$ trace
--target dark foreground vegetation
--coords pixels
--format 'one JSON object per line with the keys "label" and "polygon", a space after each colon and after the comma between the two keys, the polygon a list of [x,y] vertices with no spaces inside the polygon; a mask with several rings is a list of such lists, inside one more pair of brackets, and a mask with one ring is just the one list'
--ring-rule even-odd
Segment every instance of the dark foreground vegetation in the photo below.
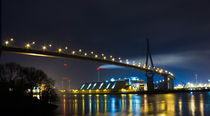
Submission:
{"label": "dark foreground vegetation", "polygon": [[51,104],[57,100],[57,95],[54,88],[54,81],[47,76],[43,71],[30,67],[31,68],[25,67],[23,67],[17,64],[13,63],[9,63],[5,64],[0,64],[0,115],[4,113],[7,115],[20,113],[20,115],[26,114],[27,115],[31,115],[36,114],[40,115],[47,112],[54,110],[57,108],[57,107],[58,106]]}

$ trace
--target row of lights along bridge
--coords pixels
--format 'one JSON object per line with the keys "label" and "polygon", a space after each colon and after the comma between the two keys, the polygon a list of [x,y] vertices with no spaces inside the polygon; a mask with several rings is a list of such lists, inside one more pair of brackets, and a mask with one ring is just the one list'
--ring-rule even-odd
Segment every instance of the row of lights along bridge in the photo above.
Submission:
{"label": "row of lights along bridge", "polygon": [[[151,68],[151,66],[146,67],[146,64],[145,64],[142,66],[140,62],[138,63],[137,63],[134,61],[133,60],[131,64],[129,60],[130,59],[126,59],[123,61],[121,57],[116,58],[111,55],[108,57],[103,54],[103,53],[99,55],[95,53],[92,51],[88,53],[89,52],[83,52],[83,50],[81,49],[77,50],[79,51],[73,50],[69,53],[73,55],[78,55],[86,57],[89,57],[100,58],[104,60],[109,60],[113,62],[126,63],[126,64],[135,66],[145,68],[143,69],[148,69],[150,70]],[[173,73],[169,72],[166,70],[154,67],[152,67],[156,72],[162,73],[166,73],[172,75],[170,76],[174,76]],[[58,48],[56,52],[61,53],[66,53],[69,49],[68,45],[63,48]],[[30,42],[29,44],[29,42],[25,44],[25,48],[30,49],[34,49],[33,46],[37,43],[35,42]],[[14,42],[14,38],[10,38],[10,40],[5,40],[4,43],[5,46],[10,46],[14,44],[10,44]],[[42,45],[41,48],[44,52],[45,51],[49,49],[47,48],[51,48],[54,46],[51,44],[47,44],[49,45]]]}

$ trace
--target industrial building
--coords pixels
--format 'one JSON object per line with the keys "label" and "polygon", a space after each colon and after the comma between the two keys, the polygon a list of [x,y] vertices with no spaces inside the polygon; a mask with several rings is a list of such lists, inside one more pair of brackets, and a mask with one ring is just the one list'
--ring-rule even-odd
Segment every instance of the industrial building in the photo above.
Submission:
{"label": "industrial building", "polygon": [[94,92],[98,93],[103,92],[103,93],[110,92],[126,92],[139,91],[143,91],[144,89],[144,80],[141,80],[136,77],[130,77],[132,78],[117,79],[111,78],[109,81],[107,80],[103,82],[93,82],[83,83],[79,89],[78,91],[74,91],[75,93],[77,92],[92,93],[96,93]]}

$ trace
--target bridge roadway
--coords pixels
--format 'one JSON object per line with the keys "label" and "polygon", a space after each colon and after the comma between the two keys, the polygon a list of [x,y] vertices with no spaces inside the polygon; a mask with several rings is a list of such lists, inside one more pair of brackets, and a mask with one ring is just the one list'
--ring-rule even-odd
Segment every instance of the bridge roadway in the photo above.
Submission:
{"label": "bridge roadway", "polygon": [[174,80],[175,78],[174,76],[167,73],[162,72],[161,74],[159,71],[158,71],[146,68],[140,67],[133,65],[124,63],[116,62],[118,61],[105,60],[100,58],[96,58],[88,56],[76,55],[64,53],[60,52],[62,53],[51,51],[46,51],[34,49],[30,49],[17,47],[7,46],[2,46],[2,52],[16,53],[19,54],[29,55],[45,57],[62,58],[67,59],[71,59],[87,61],[97,62],[99,63],[115,65],[128,68],[131,68],[144,71],[145,72],[153,73],[158,74],[163,76]]}

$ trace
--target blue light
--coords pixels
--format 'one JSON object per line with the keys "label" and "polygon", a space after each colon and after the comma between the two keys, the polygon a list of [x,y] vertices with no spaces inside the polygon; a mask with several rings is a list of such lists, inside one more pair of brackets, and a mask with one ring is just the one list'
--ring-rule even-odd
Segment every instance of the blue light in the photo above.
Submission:
{"label": "blue light", "polygon": [[90,88],[91,84],[92,83],[90,83],[87,88],[87,90]]}
{"label": "blue light", "polygon": [[94,89],[97,83],[95,83],[92,88],[92,91]]}
{"label": "blue light", "polygon": [[101,88],[102,87],[104,83],[101,83],[99,87],[100,90]]}
{"label": "blue light", "polygon": [[130,78],[133,82],[134,81],[138,80],[138,77],[132,77]]}
{"label": "blue light", "polygon": [[113,78],[110,79],[111,83],[112,82],[116,80]]}
{"label": "blue light", "polygon": [[116,84],[116,82],[115,82],[112,87],[113,90]]}
{"label": "blue light", "polygon": [[85,84],[83,84],[80,89],[81,90],[84,88]]}
{"label": "blue light", "polygon": [[107,89],[108,89],[111,83],[109,83],[106,88]]}

